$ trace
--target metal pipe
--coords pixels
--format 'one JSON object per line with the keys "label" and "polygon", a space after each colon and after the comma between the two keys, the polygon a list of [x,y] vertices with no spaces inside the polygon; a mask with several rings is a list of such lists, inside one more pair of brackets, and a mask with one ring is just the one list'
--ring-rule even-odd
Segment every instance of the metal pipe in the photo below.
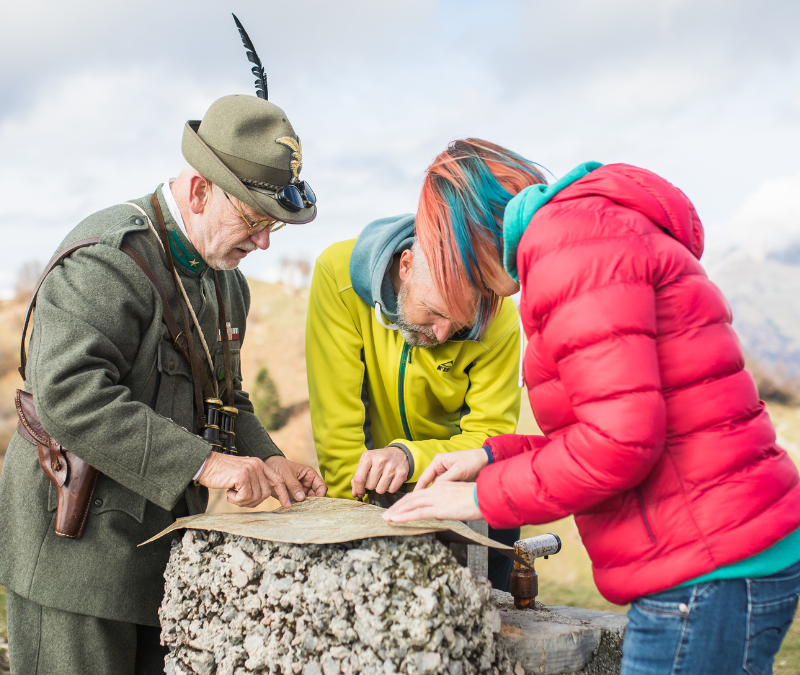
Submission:
{"label": "metal pipe", "polygon": [[516,541],[514,547],[515,553],[527,561],[532,565],[535,559],[541,557],[547,558],[548,556],[557,554],[561,549],[562,544],[560,538],[556,535],[552,533],[548,533]]}
{"label": "metal pipe", "polygon": [[527,563],[529,568],[515,560],[511,578],[511,593],[514,598],[514,607],[519,609],[535,608],[535,599],[538,594],[538,574],[534,569],[534,560],[539,557],[547,558],[561,551],[561,539],[553,533],[546,534],[520,540],[514,543],[514,552]]}

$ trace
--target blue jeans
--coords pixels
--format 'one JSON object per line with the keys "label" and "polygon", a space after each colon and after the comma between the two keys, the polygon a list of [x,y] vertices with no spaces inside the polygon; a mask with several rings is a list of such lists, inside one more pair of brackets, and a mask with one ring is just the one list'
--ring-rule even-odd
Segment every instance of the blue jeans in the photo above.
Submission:
{"label": "blue jeans", "polygon": [[623,645],[622,675],[771,675],[773,660],[794,617],[800,594],[800,562],[774,575],[756,578],[711,581],[645,596],[634,602],[628,613],[629,621]]}

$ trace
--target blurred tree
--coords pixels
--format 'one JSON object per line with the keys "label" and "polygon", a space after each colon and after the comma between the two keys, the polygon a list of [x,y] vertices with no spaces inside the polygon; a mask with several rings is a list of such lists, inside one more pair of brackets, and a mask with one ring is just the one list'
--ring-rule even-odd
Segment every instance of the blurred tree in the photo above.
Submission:
{"label": "blurred tree", "polygon": [[278,390],[266,367],[262,367],[257,373],[254,386],[251,392],[255,412],[267,430],[277,430],[283,426],[285,419],[284,411],[280,404]]}
{"label": "blurred tree", "polygon": [[746,366],[755,380],[759,395],[762,400],[787,405],[796,405],[800,400],[800,378],[787,376],[783,364],[779,362],[769,368],[747,357]]}
{"label": "blurred tree", "polygon": [[31,297],[41,274],[44,270],[44,265],[38,261],[28,261],[23,264],[19,270],[15,285],[15,296],[17,300],[21,300],[28,301]]}
{"label": "blurred tree", "polygon": [[309,288],[313,267],[309,258],[300,257],[296,258],[282,257],[280,263],[279,279],[283,284],[299,288]]}

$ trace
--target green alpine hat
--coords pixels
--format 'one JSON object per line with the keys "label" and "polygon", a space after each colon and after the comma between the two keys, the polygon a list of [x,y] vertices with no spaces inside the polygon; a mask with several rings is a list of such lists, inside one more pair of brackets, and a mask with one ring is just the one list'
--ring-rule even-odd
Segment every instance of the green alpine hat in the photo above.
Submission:
{"label": "green alpine hat", "polygon": [[284,223],[295,224],[309,223],[317,216],[316,205],[306,202],[300,210],[288,210],[278,199],[280,189],[292,184],[299,188],[304,187],[299,178],[302,162],[302,146],[283,110],[260,96],[230,95],[219,99],[212,104],[202,121],[190,120],[185,125],[182,144],[182,152],[187,162],[204,177],[257,211]]}

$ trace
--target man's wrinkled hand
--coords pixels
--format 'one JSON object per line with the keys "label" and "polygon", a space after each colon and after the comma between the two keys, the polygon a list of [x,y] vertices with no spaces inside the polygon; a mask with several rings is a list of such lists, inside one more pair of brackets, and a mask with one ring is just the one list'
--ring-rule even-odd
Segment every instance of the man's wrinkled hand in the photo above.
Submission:
{"label": "man's wrinkled hand", "polygon": [[375,490],[378,494],[391,493],[396,493],[408,478],[409,466],[408,459],[404,450],[397,447],[387,447],[387,448],[368,450],[363,453],[351,483],[352,496],[358,498],[363,497],[367,490]]}
{"label": "man's wrinkled hand", "polygon": [[324,496],[328,490],[321,477],[310,467],[292,462],[280,456],[269,457],[265,462],[256,457],[234,456],[211,451],[197,482],[211,489],[227,489],[227,500],[234,505],[245,507],[255,507],[269,497],[274,496],[279,500],[282,506],[290,506],[292,500],[301,501],[308,495]]}
{"label": "man's wrinkled hand", "polygon": [[438,482],[464,481],[471,482],[476,480],[481,469],[488,465],[488,458],[486,452],[483,448],[474,449],[437,454],[429,465],[421,475],[413,491],[418,491]]}
{"label": "man's wrinkled hand", "polygon": [[309,466],[290,461],[281,456],[272,456],[265,461],[273,496],[285,507],[290,506],[292,501],[303,501],[306,496],[324,496],[327,491],[327,487],[321,477]]}
{"label": "man's wrinkled hand", "polygon": [[240,457],[215,452],[211,452],[200,475],[197,479],[198,483],[210,489],[227,489],[227,501],[238,506],[249,507],[255,507],[270,496],[272,492],[272,488],[265,463],[256,457]]}

